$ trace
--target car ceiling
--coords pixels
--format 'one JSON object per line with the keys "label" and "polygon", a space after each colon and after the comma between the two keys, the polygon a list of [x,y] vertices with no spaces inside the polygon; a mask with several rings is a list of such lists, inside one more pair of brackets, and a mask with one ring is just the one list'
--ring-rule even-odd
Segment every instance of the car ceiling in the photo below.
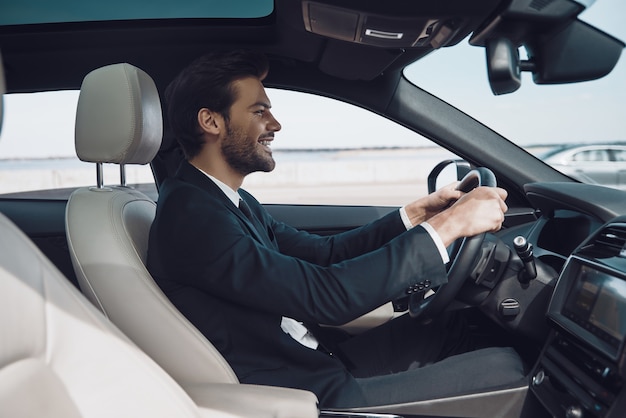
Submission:
{"label": "car ceiling", "polygon": [[[190,61],[214,48],[252,48],[265,52],[270,57],[272,70],[266,82],[267,86],[291,88],[349,100],[374,110],[381,110],[392,95],[404,66],[442,48],[452,47],[468,37],[472,45],[483,48],[493,39],[507,38],[515,49],[524,46],[533,50],[538,59],[530,68],[537,69],[535,82],[546,83],[580,81],[601,77],[614,67],[624,44],[580,23],[576,18],[584,8],[580,1],[564,0],[280,0],[273,0],[235,0],[228,2],[213,0],[159,0],[113,0],[104,3],[93,0],[58,0],[51,6],[47,0],[25,0],[1,7],[10,13],[0,14],[0,46],[5,66],[8,93],[69,89],[78,89],[84,76],[93,69],[113,63],[128,62],[145,70],[161,89]],[[584,69],[572,71],[582,63]],[[243,17],[229,18],[233,13]]]}
{"label": "car ceiling", "polygon": [[[502,5],[500,0],[467,1],[463,0],[440,0],[407,2],[403,0],[318,0],[314,1],[276,0],[273,12],[265,17],[240,19],[218,18],[154,19],[25,24],[0,26],[0,47],[4,57],[9,92],[20,92],[78,88],[85,74],[96,67],[117,62],[130,62],[151,74],[159,86],[168,80],[191,60],[211,48],[250,47],[265,51],[284,68],[297,65],[307,67],[304,73],[326,75],[345,80],[371,80],[386,72],[393,72],[433,51],[434,47],[429,39],[418,46],[412,45],[424,31],[440,31],[438,26],[447,25],[445,35],[438,34],[443,45],[454,45],[469,35]],[[374,25],[384,37],[346,41],[346,24],[359,37],[359,30]],[[26,19],[29,2],[17,2],[11,8],[22,8],[20,19]],[[383,39],[387,34],[394,31],[407,33],[403,40]],[[55,8],[64,8],[60,2],[55,2]],[[179,0],[175,3],[182,6],[185,0]],[[133,0],[127,0],[123,4],[132,4]]]}

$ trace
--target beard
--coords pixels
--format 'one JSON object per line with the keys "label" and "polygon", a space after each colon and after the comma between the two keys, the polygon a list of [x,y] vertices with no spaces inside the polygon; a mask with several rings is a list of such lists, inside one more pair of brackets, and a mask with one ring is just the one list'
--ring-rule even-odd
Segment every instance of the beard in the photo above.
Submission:
{"label": "beard", "polygon": [[233,127],[227,122],[226,129],[226,136],[222,143],[221,151],[226,161],[231,168],[244,176],[257,171],[268,172],[272,171],[275,166],[275,161],[270,153],[269,153],[257,142],[257,138],[251,138],[242,130]]}

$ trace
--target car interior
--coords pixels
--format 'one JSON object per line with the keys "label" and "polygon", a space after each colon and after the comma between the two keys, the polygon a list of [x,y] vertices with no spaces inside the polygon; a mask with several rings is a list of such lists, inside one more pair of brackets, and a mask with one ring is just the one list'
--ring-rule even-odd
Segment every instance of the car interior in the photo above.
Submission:
{"label": "car interior", "polygon": [[[25,2],[0,19],[0,47],[7,82],[0,82],[0,92],[9,94],[61,90],[80,90],[75,123],[75,148],[78,158],[93,165],[93,182],[59,197],[35,199],[20,193],[0,197],[0,412],[14,417],[175,416],[248,417],[527,417],[560,416],[622,417],[626,404],[626,194],[621,190],[580,183],[532,156],[476,120],[407,80],[402,73],[407,65],[465,40],[485,51],[487,77],[493,95],[512,94],[521,87],[520,72],[530,72],[536,85],[573,83],[602,78],[616,66],[625,43],[577,18],[590,2],[569,0],[487,0],[469,3],[459,0],[422,2],[334,0],[277,0],[257,3],[251,17],[228,17],[229,10],[204,11],[202,1],[189,1],[190,15],[181,17],[172,4],[126,17],[123,1],[74,14],[53,13],[44,6],[32,16]],[[211,48],[259,48],[271,59],[267,87],[312,93],[360,106],[421,134],[460,157],[433,168],[428,180],[432,192],[442,171],[451,170],[456,179],[490,176],[509,193],[504,229],[460,243],[454,254],[467,264],[451,266],[456,285],[443,288],[426,298],[422,294],[391,302],[330,332],[354,335],[404,314],[421,321],[447,308],[473,311],[481,324],[508,338],[525,362],[528,378],[519,385],[402,404],[320,412],[315,395],[303,390],[242,384],[216,348],[171,304],[146,270],[147,236],[155,211],[159,184],[173,175],[183,155],[163,116],[163,93],[170,80],[189,62]],[[315,233],[328,234],[355,228],[398,208],[386,206],[266,204],[266,208],[277,219]],[[148,164],[154,175],[156,192],[127,184],[125,173],[128,166]],[[104,179],[103,165],[119,166],[119,179]],[[521,60],[517,49],[523,46],[530,54]]]}

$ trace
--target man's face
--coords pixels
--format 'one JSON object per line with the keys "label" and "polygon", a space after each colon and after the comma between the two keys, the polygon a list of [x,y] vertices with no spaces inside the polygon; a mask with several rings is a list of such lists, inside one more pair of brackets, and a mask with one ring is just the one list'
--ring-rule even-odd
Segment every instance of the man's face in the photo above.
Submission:
{"label": "man's face", "polygon": [[249,77],[234,82],[233,86],[237,92],[237,98],[230,109],[230,119],[226,127],[226,134],[222,142],[222,153],[227,163],[236,171],[243,175],[258,171],[268,172],[274,170],[275,164],[270,146],[274,138],[274,132],[279,131],[282,127],[270,112],[271,105],[261,81],[255,78]]}

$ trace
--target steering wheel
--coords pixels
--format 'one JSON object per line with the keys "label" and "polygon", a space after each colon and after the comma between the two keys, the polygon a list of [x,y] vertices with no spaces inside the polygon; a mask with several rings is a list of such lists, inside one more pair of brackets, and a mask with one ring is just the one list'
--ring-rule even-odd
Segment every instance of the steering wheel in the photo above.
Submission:
{"label": "steering wheel", "polygon": [[[410,294],[408,306],[409,313],[412,318],[432,318],[444,310],[457,295],[466,279],[477,263],[477,256],[480,254],[485,232],[471,237],[460,238],[450,246],[452,260],[448,265],[448,282],[433,290],[435,293],[425,299],[425,292],[418,292]],[[480,167],[470,171],[461,181],[456,189],[467,193],[478,186],[496,187],[497,183],[494,173],[486,167]]]}

